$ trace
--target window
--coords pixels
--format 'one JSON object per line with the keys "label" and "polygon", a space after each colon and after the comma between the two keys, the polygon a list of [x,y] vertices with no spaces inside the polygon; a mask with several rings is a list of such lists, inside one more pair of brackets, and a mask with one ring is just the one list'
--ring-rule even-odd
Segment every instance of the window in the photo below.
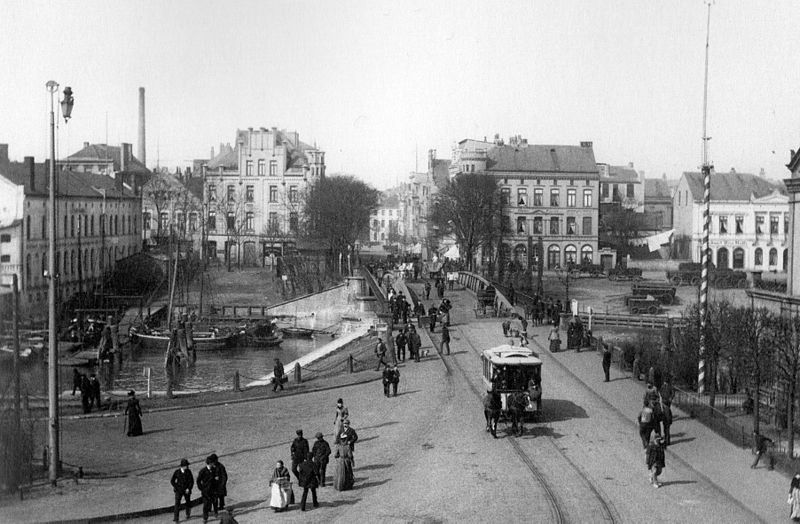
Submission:
{"label": "window", "polygon": [[517,233],[521,234],[525,234],[526,232],[526,218],[524,217],[518,217],[517,220]]}
{"label": "window", "polygon": [[189,216],[189,231],[192,232],[196,232],[197,228],[197,213],[195,212],[191,212]]}
{"label": "window", "polygon": [[583,217],[582,222],[582,234],[586,236],[588,235],[592,235],[593,234],[592,229],[592,217]]}
{"label": "window", "polygon": [[228,211],[226,217],[226,227],[228,231],[235,231],[236,229],[236,217],[234,212],[232,211]]}
{"label": "window", "polygon": [[277,161],[275,160],[271,160],[269,166],[269,176],[273,176],[277,175]]}
{"label": "window", "polygon": [[289,224],[290,232],[295,233],[298,231],[299,225],[299,220],[298,213],[296,212],[291,212],[289,215]]}
{"label": "window", "polygon": [[626,186],[626,197],[629,198],[633,198],[634,196],[634,184],[630,183],[629,182]]}
{"label": "window", "polygon": [[608,198],[609,194],[609,187],[608,183],[602,183],[601,186],[601,198]]}
{"label": "window", "polygon": [[[96,216],[92,215],[90,225],[91,235],[94,236],[95,234],[95,217]],[[150,227],[149,225],[150,215],[151,214],[147,213],[148,225],[147,229],[151,228]]]}
{"label": "window", "polygon": [[557,189],[551,189],[551,193],[550,206],[554,207],[558,207],[559,205],[559,190]]}
{"label": "window", "polygon": [[558,235],[559,233],[559,218],[557,217],[551,217],[550,222],[550,230],[549,230],[551,235]]}
{"label": "window", "polygon": [[272,186],[269,186],[269,202],[272,203],[276,203],[278,198],[278,187],[274,185],[270,185]]}
{"label": "window", "polygon": [[518,192],[517,205],[520,206],[526,206],[527,204],[527,189],[525,188],[518,188]]}
{"label": "window", "polygon": [[253,202],[254,200],[254,186],[250,185],[246,186],[246,201],[249,202]]}
{"label": "window", "polygon": [[784,234],[788,234],[789,232],[789,215],[784,213],[783,218],[783,223],[784,227],[783,230]]}
{"label": "window", "polygon": [[592,190],[590,189],[585,189],[583,195],[583,207],[592,207]]}
{"label": "window", "polygon": [[567,235],[575,235],[576,233],[576,218],[574,217],[567,217],[566,220]]}
{"label": "window", "polygon": [[260,177],[265,175],[265,161],[264,159],[260,159],[258,160],[257,169],[257,173]]}
{"label": "window", "polygon": [[10,255],[6,254],[7,255],[0,255],[0,263],[9,263],[10,261]]}
{"label": "window", "polygon": [[502,215],[501,220],[501,230],[504,232],[509,232],[511,229],[511,224],[510,217],[507,215]]}
{"label": "window", "polygon": [[501,188],[501,194],[502,204],[505,205],[510,205],[510,188],[506,187],[502,187],[504,188]]}
{"label": "window", "polygon": [[743,227],[744,217],[740,215],[739,215],[735,217],[735,234],[739,235],[744,233],[743,232]]}
{"label": "window", "polygon": [[773,266],[777,265],[777,249],[775,248],[771,248],[769,252],[769,266]]}
{"label": "window", "polygon": [[290,186],[289,188],[289,192],[288,196],[289,202],[295,202],[297,201],[298,193],[298,187],[296,186]]}
{"label": "window", "polygon": [[744,249],[740,248],[736,248],[733,252],[733,269],[744,269]]}
{"label": "window", "polygon": [[678,206],[681,206],[682,201],[681,196],[681,194],[678,190]]}
{"label": "window", "polygon": [[233,185],[228,185],[227,188],[227,201],[230,202],[234,202],[235,200],[235,186]]}
{"label": "window", "polygon": [[592,246],[586,245],[581,248],[581,262],[584,264],[591,264],[593,260],[593,251]]}
{"label": "window", "polygon": [[771,214],[770,217],[770,234],[773,235],[777,235],[779,232],[779,226],[780,216],[776,214]]}
{"label": "window", "polygon": [[534,206],[543,206],[543,188],[535,188],[534,191]]}
{"label": "window", "polygon": [[764,233],[765,216],[762,214],[759,215],[756,215],[755,220],[756,235],[762,234]]}
{"label": "window", "polygon": [[213,211],[209,211],[208,216],[208,226],[209,230],[216,230],[216,212],[212,210]]}
{"label": "window", "polygon": [[272,233],[277,233],[279,225],[278,218],[278,212],[270,212],[269,215],[268,226],[268,230]]}
{"label": "window", "polygon": [[184,219],[184,215],[182,211],[176,211],[174,221],[177,226],[177,229],[181,232],[185,232],[185,228],[186,224]]}
{"label": "window", "polygon": [[248,231],[253,231],[254,229],[254,213],[252,212],[247,212],[246,214],[245,229]]}
{"label": "window", "polygon": [[575,207],[576,205],[576,190],[574,189],[568,189],[567,192],[567,206],[570,207]]}
{"label": "window", "polygon": [[29,285],[31,278],[31,255],[27,253],[26,260],[25,272],[26,282],[26,286]]}
{"label": "window", "polygon": [[167,212],[164,212],[160,213],[160,228],[162,232],[166,231],[169,225],[169,216]]}
{"label": "window", "polygon": [[573,245],[566,246],[564,251],[565,259],[565,265],[575,264],[577,261],[577,248]]}
{"label": "window", "polygon": [[385,221],[383,218],[381,221],[381,228],[385,228]]}
{"label": "window", "polygon": [[728,233],[728,229],[727,222],[728,217],[726,216],[720,216],[719,219],[719,233],[720,235],[724,235]]}
{"label": "window", "polygon": [[619,191],[618,184],[612,184],[612,201],[615,202],[620,202],[621,200],[621,196]]}
{"label": "window", "polygon": [[754,265],[757,266],[761,266],[763,263],[763,250],[760,248],[756,248],[754,255]]}
{"label": "window", "polygon": [[29,215],[25,217],[26,223],[26,239],[29,240],[31,239],[31,218]]}
{"label": "window", "polygon": [[64,215],[63,228],[63,234],[66,239],[68,232],[68,216],[66,215]]}
{"label": "window", "polygon": [[253,172],[253,163],[251,160],[247,160],[246,163],[246,176],[252,176]]}
{"label": "window", "polygon": [[9,234],[3,234],[1,235],[0,236],[0,243],[7,243],[11,242],[11,235]]}
{"label": "window", "polygon": [[216,191],[216,186],[212,184],[209,184],[207,188],[208,192],[208,201],[211,202],[216,202],[217,198]]}
{"label": "window", "polygon": [[533,234],[539,235],[543,234],[543,221],[542,217],[534,217],[533,222]]}

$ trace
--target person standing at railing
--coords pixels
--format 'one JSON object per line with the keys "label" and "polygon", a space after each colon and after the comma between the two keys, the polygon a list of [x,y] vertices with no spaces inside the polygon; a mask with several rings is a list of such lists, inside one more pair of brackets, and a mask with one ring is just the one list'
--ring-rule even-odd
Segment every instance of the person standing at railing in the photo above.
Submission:
{"label": "person standing at railing", "polygon": [[598,340],[598,345],[602,352],[602,366],[604,373],[605,378],[604,381],[609,383],[610,379],[610,370],[612,359],[612,355],[610,347],[604,343],[601,336]]}

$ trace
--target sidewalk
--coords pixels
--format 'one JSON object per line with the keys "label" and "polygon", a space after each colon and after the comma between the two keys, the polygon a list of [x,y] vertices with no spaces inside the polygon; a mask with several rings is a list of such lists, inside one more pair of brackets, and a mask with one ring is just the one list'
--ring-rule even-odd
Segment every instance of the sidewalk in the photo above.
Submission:
{"label": "sidewalk", "polygon": [[[739,448],[681,410],[673,408],[674,420],[671,430],[674,444],[667,448],[668,460],[679,460],[696,471],[708,481],[758,515],[766,522],[778,522],[787,520],[788,511],[786,499],[790,479],[777,471],[768,471],[764,458],[755,470],[749,469],[754,457],[748,449]],[[542,346],[550,327],[533,327],[533,331],[537,336],[532,341],[537,350],[550,356],[631,422],[633,435],[635,436],[636,418],[641,408],[641,400],[645,390],[644,382],[634,381],[629,373],[622,372],[612,366],[610,382],[604,383],[600,355],[595,351],[584,351],[577,353],[573,350],[551,353]]]}

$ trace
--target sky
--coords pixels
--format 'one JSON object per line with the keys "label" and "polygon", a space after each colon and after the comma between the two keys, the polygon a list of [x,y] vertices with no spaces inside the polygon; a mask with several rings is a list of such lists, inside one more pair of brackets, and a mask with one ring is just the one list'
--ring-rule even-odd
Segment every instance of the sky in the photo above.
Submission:
{"label": "sky", "polygon": [[[237,129],[272,127],[298,131],[301,140],[325,150],[328,173],[347,172],[383,189],[405,181],[412,170],[425,170],[427,151],[435,148],[438,158],[450,158],[453,144],[464,138],[522,135],[531,143],[573,145],[592,140],[597,161],[614,165],[633,164],[648,177],[678,178],[683,171],[697,170],[702,161],[703,82],[707,7],[703,0],[635,1],[508,0],[504,1],[243,1],[0,1],[0,143],[8,143],[12,160],[32,155],[39,161],[49,155],[49,97],[44,84],[50,79],[72,87],[76,104],[69,125],[58,124],[58,156],[63,157],[79,150],[84,142],[137,145],[138,87],[146,88],[147,164],[175,168],[209,156],[211,147],[234,141]],[[799,2],[788,0],[717,0],[711,9],[707,127],[711,160],[717,171],[759,172],[762,167],[770,179],[788,178],[789,149],[800,149],[800,66]]]}

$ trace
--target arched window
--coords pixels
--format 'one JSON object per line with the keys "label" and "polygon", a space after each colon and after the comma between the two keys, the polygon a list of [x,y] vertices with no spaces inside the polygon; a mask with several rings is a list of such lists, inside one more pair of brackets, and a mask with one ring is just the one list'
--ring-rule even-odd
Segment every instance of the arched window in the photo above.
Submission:
{"label": "arched window", "polygon": [[716,267],[720,269],[729,269],[729,253],[727,248],[720,248],[717,252],[717,256]]}
{"label": "arched window", "polygon": [[518,263],[522,265],[523,268],[527,267],[527,248],[525,244],[517,244],[514,249],[513,254],[513,260]]}
{"label": "arched window", "polygon": [[744,263],[745,253],[743,248],[735,248],[733,252],[733,269],[744,269]]}
{"label": "arched window", "polygon": [[756,248],[754,254],[754,266],[759,266],[763,265],[763,250],[760,248]]}
{"label": "arched window", "polygon": [[577,263],[577,248],[573,245],[567,245],[564,250],[565,260],[565,265],[569,266],[569,265]]}
{"label": "arched window", "polygon": [[772,266],[776,266],[778,262],[777,259],[778,254],[776,248],[771,248],[769,252],[769,265]]}
{"label": "arched window", "polygon": [[552,245],[548,247],[547,260],[547,269],[554,269],[560,266],[560,247],[557,245]]}
{"label": "arched window", "polygon": [[593,249],[591,245],[586,245],[581,248],[581,263],[585,264],[589,264],[593,263]]}

